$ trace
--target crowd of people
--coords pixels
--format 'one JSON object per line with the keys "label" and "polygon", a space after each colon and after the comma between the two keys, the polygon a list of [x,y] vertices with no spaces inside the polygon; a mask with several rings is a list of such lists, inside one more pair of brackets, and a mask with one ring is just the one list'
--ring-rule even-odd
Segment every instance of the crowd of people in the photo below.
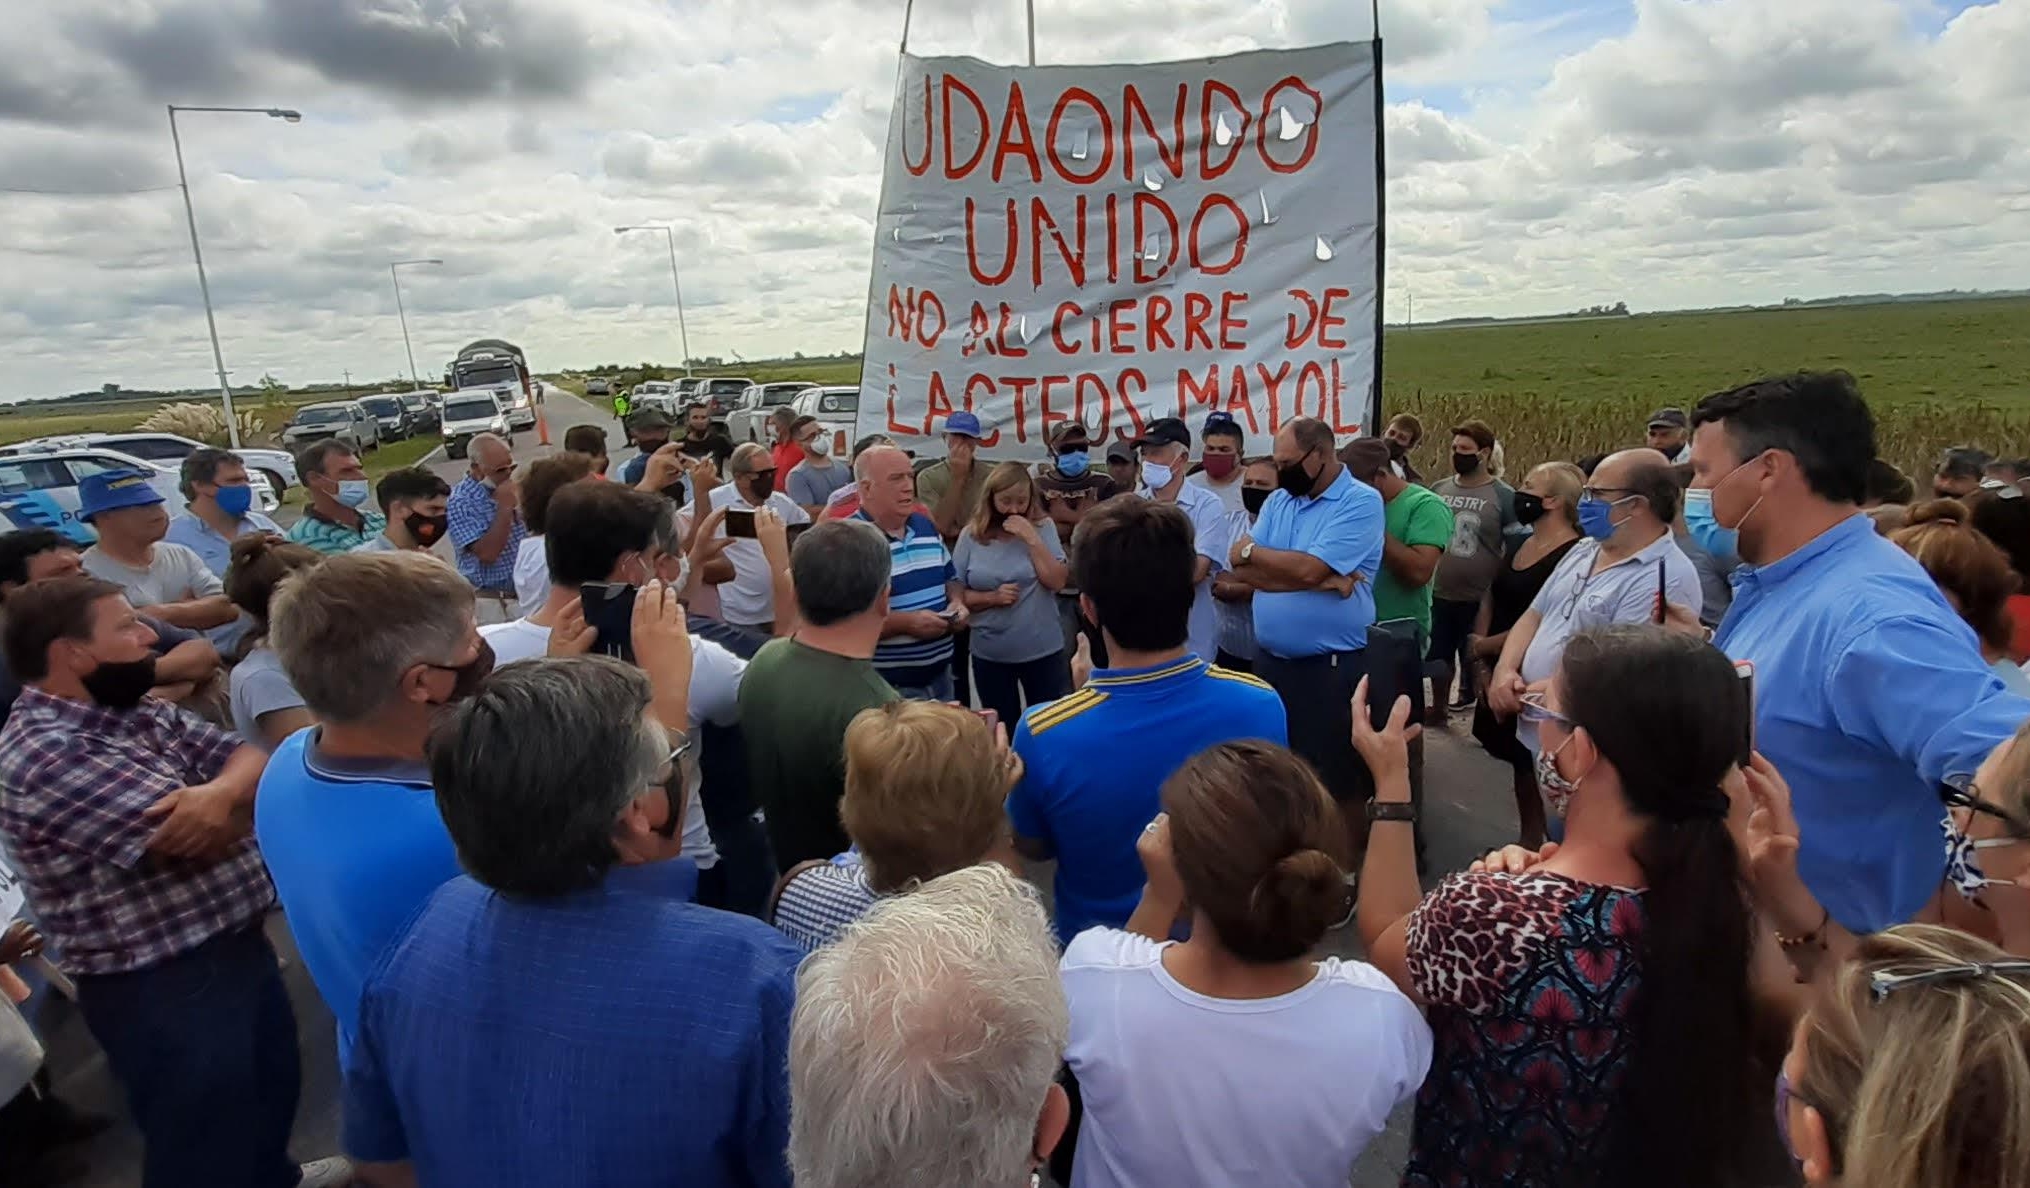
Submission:
{"label": "crowd of people", "polygon": [[[308,504],[287,531],[253,510],[245,466],[227,450],[191,454],[176,519],[142,474],[92,475],[80,492],[90,549],[43,531],[0,536],[0,841],[28,915],[0,939],[0,1184],[59,1183],[104,1124],[53,1095],[20,963],[47,953],[119,1085],[145,1145],[144,1188],[571,1185],[992,1186],[1341,1185],[1399,1107],[1414,1115],[1403,1185],[2030,1187],[2030,464],[1953,446],[1919,487],[1877,456],[1873,418],[1851,376],[1801,372],[1657,411],[1619,452],[1532,464],[1515,482],[1490,419],[1451,425],[1435,482],[1414,465],[1427,430],[1408,415],[1353,441],[1300,417],[1257,456],[1232,415],[1153,420],[1099,448],[1085,425],[1054,425],[1044,461],[983,458],[991,426],[955,411],[930,466],[878,434],[835,459],[828,431],[784,410],[767,445],[726,442],[705,408],[632,411],[624,460],[591,425],[525,466],[508,439],[479,435],[456,485],[418,468],[370,479],[347,446],[320,441],[298,460]],[[1426,734],[1461,730],[1512,774],[1516,843],[1427,880]],[[289,1145],[305,1064],[274,941],[284,929],[335,1026],[344,1150],[299,1166]]]}

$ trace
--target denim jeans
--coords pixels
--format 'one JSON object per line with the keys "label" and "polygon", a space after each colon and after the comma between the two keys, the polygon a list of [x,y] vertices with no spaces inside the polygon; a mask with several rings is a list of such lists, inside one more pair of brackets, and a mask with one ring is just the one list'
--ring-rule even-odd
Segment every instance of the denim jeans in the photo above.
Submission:
{"label": "denim jeans", "polygon": [[1063,697],[1070,692],[1067,663],[1061,652],[1022,663],[1000,663],[975,656],[973,660],[975,685],[982,707],[996,712],[1012,735],[1024,709]]}
{"label": "denim jeans", "polygon": [[122,1089],[145,1142],[143,1188],[293,1188],[300,1172],[287,1150],[301,1085],[296,1023],[272,948],[258,926],[213,938],[191,951],[151,967],[127,973],[77,977],[80,1008]]}

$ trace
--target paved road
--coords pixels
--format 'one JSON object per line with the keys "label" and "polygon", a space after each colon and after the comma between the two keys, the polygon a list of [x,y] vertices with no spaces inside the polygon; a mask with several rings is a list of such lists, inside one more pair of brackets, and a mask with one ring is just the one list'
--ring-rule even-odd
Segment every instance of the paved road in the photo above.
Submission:
{"label": "paved road", "polygon": [[[1455,719],[1455,734],[1434,734],[1427,745],[1426,817],[1433,881],[1512,838],[1516,825],[1506,769],[1488,759],[1465,735],[1466,718]],[[286,928],[277,917],[269,932],[290,962],[285,975],[299,1025],[304,1081],[293,1146],[300,1159],[333,1154],[339,1147],[340,1120],[333,1026],[291,945]],[[77,1105],[116,1114],[123,1113],[118,1092],[84,1026],[67,1003],[52,1001],[41,1016],[59,1092]],[[101,1138],[88,1153],[93,1169],[80,1188],[127,1188],[140,1182],[140,1140],[131,1126],[122,1125]],[[1396,1184],[1408,1146],[1409,1109],[1400,1110],[1357,1168],[1352,1188],[1387,1188]],[[606,426],[615,463],[632,452],[611,416],[566,393],[554,391],[546,408],[553,443],[560,443],[569,424],[590,423]],[[1325,952],[1344,957],[1359,956],[1358,937],[1350,926],[1327,938]],[[423,460],[451,482],[464,474],[464,462],[445,459],[440,451]],[[522,433],[516,439],[517,456],[525,462],[551,451],[538,445],[535,433]]]}

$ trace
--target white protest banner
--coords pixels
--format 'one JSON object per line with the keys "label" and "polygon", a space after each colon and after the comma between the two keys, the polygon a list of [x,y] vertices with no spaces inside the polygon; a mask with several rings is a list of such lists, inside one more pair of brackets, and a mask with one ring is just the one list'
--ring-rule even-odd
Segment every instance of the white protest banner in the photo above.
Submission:
{"label": "white protest banner", "polygon": [[1250,451],[1266,452],[1276,428],[1301,415],[1323,419],[1342,435],[1375,431],[1380,312],[1379,57],[1375,43],[1345,43],[1153,65],[1002,67],[967,58],[902,56],[877,226],[857,433],[886,432],[920,453],[941,454],[942,420],[962,408],[978,413],[990,433],[982,444],[1005,455],[1041,456],[1048,426],[1081,420],[1101,439],[1131,438],[1156,417],[1183,416],[1198,430],[1206,413],[1228,410],[1248,433]]}

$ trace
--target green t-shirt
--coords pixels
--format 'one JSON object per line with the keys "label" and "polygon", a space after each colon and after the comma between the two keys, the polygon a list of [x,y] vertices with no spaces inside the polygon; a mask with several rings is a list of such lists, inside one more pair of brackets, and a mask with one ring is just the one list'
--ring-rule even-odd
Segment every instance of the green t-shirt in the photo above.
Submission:
{"label": "green t-shirt", "polygon": [[[1443,550],[1451,541],[1454,529],[1453,513],[1443,498],[1423,486],[1410,485],[1385,506],[1386,533],[1391,539],[1408,546],[1433,546]],[[1432,587],[1430,582],[1413,591],[1406,588],[1384,563],[1376,577],[1374,595],[1377,622],[1408,619],[1418,623],[1425,638],[1429,636],[1432,623]]]}
{"label": "green t-shirt", "polygon": [[900,699],[896,691],[879,676],[870,660],[853,659],[812,648],[792,639],[775,639],[761,648],[743,673],[739,696],[741,723],[749,758],[749,786],[763,811],[779,870],[803,861],[828,859],[848,849],[851,843],[839,821],[838,806],[844,783],[843,735],[859,712]]}

